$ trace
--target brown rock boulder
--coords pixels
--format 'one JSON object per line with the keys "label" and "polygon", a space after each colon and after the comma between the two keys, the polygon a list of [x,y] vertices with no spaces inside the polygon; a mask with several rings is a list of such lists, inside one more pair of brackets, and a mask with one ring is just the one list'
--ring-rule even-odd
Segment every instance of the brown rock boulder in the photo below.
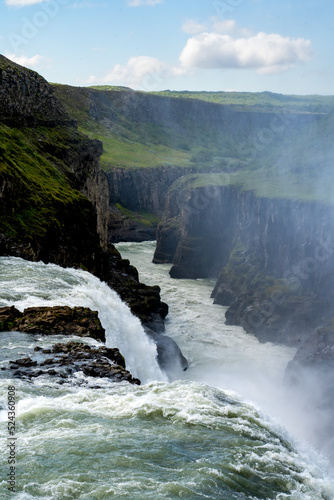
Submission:
{"label": "brown rock boulder", "polygon": [[76,307],[72,308],[67,306],[41,307],[34,307],[28,308],[22,313],[13,307],[0,308],[0,331],[18,331],[28,333],[36,333],[44,335],[74,335],[82,337],[91,337],[100,341],[105,342],[105,331],[100,322],[97,311],[92,311],[88,308],[82,307]]}

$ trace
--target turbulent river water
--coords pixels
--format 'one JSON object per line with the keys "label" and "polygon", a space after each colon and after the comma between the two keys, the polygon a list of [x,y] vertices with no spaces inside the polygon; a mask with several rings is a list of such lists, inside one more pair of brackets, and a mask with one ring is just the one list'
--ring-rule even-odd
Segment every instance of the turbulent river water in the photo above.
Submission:
{"label": "turbulent river water", "polygon": [[[213,282],[209,280],[171,280],[168,275],[169,265],[156,266],[151,263],[154,247],[153,243],[125,243],[117,245],[123,257],[128,258],[139,269],[141,281],[161,286],[163,300],[171,306],[165,332],[178,343],[189,362],[188,372],[176,371],[170,380],[161,372],[155,359],[155,345],[148,340],[139,322],[113,291],[94,277],[83,271],[30,262],[15,258],[0,258],[0,306],[13,305],[22,310],[30,306],[53,305],[87,306],[98,311],[110,347],[118,347],[127,360],[127,368],[144,383],[140,386],[101,380],[97,389],[96,380],[79,373],[67,384],[48,376],[41,376],[29,381],[10,378],[7,370],[0,370],[1,461],[0,498],[20,500],[37,499],[180,499],[219,499],[223,500],[276,499],[330,500],[334,498],[334,484],[326,457],[319,453],[309,437],[312,426],[297,403],[293,403],[282,383],[285,366],[295,353],[293,349],[260,343],[240,328],[224,325],[224,308],[213,305],[210,298]],[[8,367],[8,360],[36,356],[34,346],[47,347],[65,338],[2,332],[0,336],[0,365]],[[7,393],[13,385],[17,397],[15,445],[15,492],[8,491],[9,451]],[[91,345],[98,345],[94,340],[84,340]]]}

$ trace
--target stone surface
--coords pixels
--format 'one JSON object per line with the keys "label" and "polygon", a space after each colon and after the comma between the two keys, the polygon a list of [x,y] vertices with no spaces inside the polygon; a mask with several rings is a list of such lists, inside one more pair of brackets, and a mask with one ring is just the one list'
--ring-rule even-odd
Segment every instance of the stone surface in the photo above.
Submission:
{"label": "stone surface", "polygon": [[188,369],[189,365],[187,360],[174,340],[167,336],[162,334],[158,334],[146,326],[145,331],[149,338],[153,340],[157,347],[157,359],[160,367],[168,376],[170,380],[172,380],[180,377],[182,371],[186,371]]}
{"label": "stone surface", "polygon": [[73,120],[67,115],[63,106],[55,96],[52,87],[40,75],[13,62],[0,55],[0,86],[1,90],[0,99],[0,111],[1,121],[12,126],[33,126],[40,125],[49,126],[64,125],[64,121],[68,124],[73,124]]}
{"label": "stone surface", "polygon": [[80,307],[55,306],[53,307],[33,307],[25,309],[22,313],[13,307],[0,308],[0,331],[18,331],[28,333],[34,333],[44,335],[75,335],[81,337],[91,337],[100,341],[105,342],[105,331],[101,324],[96,311],[92,311],[88,308]]}
{"label": "stone surface", "polygon": [[[61,380],[63,384],[66,381],[76,385],[87,384],[86,380],[81,380],[77,378],[73,379],[73,375],[78,372],[82,372],[87,376],[97,378],[105,378],[113,382],[121,382],[125,381],[134,384],[140,385],[140,381],[132,376],[126,369],[124,359],[118,349],[104,347],[94,348],[82,343],[74,342],[67,343],[57,343],[50,349],[46,349],[36,346],[35,351],[39,356],[39,361],[26,358],[10,361],[9,369],[13,371],[13,376],[26,379],[33,379],[43,375],[54,376]],[[40,359],[44,354],[44,359]]]}

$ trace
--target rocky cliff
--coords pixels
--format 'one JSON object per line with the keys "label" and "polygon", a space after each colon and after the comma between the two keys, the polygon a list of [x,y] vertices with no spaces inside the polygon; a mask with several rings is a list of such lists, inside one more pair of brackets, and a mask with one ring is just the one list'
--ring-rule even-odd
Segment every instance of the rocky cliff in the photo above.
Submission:
{"label": "rocky cliff", "polygon": [[[1,152],[2,161],[1,178],[1,211],[3,219],[2,252],[7,248],[13,255],[17,246],[17,253],[28,258],[48,260],[64,265],[65,263],[93,267],[94,254],[101,246],[104,251],[107,247],[108,191],[106,178],[100,170],[99,159],[102,152],[102,144],[98,141],[92,141],[80,134],[59,100],[55,97],[52,87],[36,73],[19,66],[1,56],[0,61],[0,86],[1,90],[0,103],[2,131]],[[26,197],[22,196],[26,188]],[[96,232],[99,236],[100,244],[96,236]],[[43,221],[43,211],[46,216]]]}
{"label": "rocky cliff", "polygon": [[0,249],[0,255],[13,255],[36,261],[52,262],[62,266],[83,267],[109,283],[130,306],[133,312],[152,327],[167,314],[168,307],[160,301],[159,287],[148,287],[138,282],[138,274],[128,261],[123,260],[115,248],[108,243],[109,193],[107,177],[100,169],[99,161],[103,146],[100,141],[90,139],[79,132],[73,119],[69,117],[63,105],[55,95],[54,89],[39,75],[0,56]]}
{"label": "rocky cliff", "polygon": [[226,318],[228,323],[242,325],[246,330],[256,334],[261,339],[296,345],[332,315],[334,280],[334,261],[332,236],[334,232],[334,207],[320,203],[258,197],[253,191],[246,191],[230,185],[218,186],[192,187],[189,178],[170,191],[167,204],[168,209],[159,227],[155,262],[173,262],[170,275],[177,278],[196,278],[215,277],[219,279],[213,292],[214,302],[228,307]]}
{"label": "rocky cliff", "polygon": [[[192,170],[178,167],[172,167],[160,166],[153,168],[138,169],[112,168],[107,174],[109,189],[110,200],[109,237],[109,242],[126,241],[135,241],[154,240],[156,237],[156,232],[157,222],[164,212],[169,187],[180,177],[186,172]],[[157,217],[153,219],[151,224],[145,224],[145,216],[140,218],[140,213],[153,214]],[[114,210],[119,205],[127,210],[123,212],[123,218],[121,210]]]}

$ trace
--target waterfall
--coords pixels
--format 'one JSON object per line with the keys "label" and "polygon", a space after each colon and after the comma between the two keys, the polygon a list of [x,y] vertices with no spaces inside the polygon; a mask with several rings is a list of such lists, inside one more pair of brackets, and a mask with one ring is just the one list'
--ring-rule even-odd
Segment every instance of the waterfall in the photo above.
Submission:
{"label": "waterfall", "polygon": [[158,365],[156,358],[156,344],[148,338],[138,318],[133,315],[128,307],[120,298],[117,293],[96,277],[85,271],[79,269],[63,268],[53,264],[35,263],[12,257],[0,257],[0,276],[2,277],[0,287],[1,306],[13,306],[22,311],[27,307],[50,306],[79,306],[88,307],[92,310],[97,310],[102,325],[106,332],[106,346],[111,347],[117,347],[126,360],[127,369],[144,383],[151,381],[162,381],[166,380]]}

